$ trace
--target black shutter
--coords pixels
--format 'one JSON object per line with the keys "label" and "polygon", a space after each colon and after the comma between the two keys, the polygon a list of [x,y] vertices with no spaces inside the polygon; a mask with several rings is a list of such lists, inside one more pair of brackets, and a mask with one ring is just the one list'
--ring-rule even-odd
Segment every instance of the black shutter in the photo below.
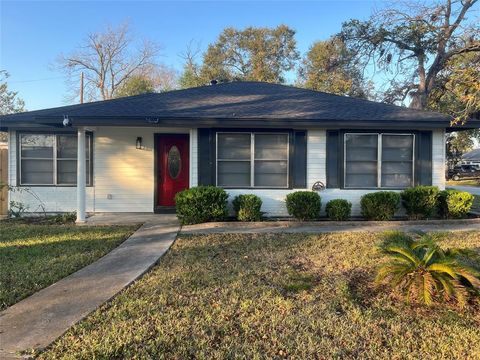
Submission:
{"label": "black shutter", "polygon": [[214,173],[215,175],[214,142],[214,132],[210,129],[204,129],[200,128],[198,131],[198,185],[215,185],[215,180]]}
{"label": "black shutter", "polygon": [[340,176],[340,170],[339,172],[341,158],[340,153],[340,146],[341,144],[339,131],[327,131],[326,146],[326,177],[327,181],[326,188],[339,188],[341,183]]}
{"label": "black shutter", "polygon": [[307,186],[307,131],[295,131],[293,134],[293,146],[292,167],[291,165],[292,173],[292,184],[291,184],[293,188],[306,188]]}
{"label": "black shutter", "polygon": [[416,170],[415,172],[416,178],[415,185],[432,185],[432,131],[420,131],[417,136],[416,147],[417,145],[416,158]]}

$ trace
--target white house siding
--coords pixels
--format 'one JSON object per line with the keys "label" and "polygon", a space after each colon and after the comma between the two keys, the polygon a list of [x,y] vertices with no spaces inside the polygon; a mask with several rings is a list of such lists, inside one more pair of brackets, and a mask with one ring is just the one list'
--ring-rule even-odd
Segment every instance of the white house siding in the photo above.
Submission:
{"label": "white house siding", "polygon": [[[308,130],[307,155],[307,190],[311,188],[316,181],[321,181],[326,184],[326,130]],[[283,190],[228,190],[231,199],[238,194],[256,194],[262,199],[263,203],[262,210],[269,216],[279,217],[288,216],[284,201],[287,194],[294,191],[302,190],[303,189]],[[432,183],[441,189],[445,189],[445,130],[433,130],[432,139]],[[363,195],[377,190],[357,190],[335,189],[326,189],[320,192],[322,203],[322,209],[321,214],[325,215],[325,204],[332,199],[346,199],[352,203],[352,216],[361,216],[360,200]]]}
{"label": "white house siding", "polygon": [[[186,133],[196,137],[196,132],[188,129],[158,128],[98,127],[94,134],[95,143],[94,156],[95,212],[152,212],[154,207],[154,133]],[[142,136],[143,150],[136,149],[135,139]],[[196,169],[196,156],[193,156],[191,168]],[[190,171],[190,178],[196,172]],[[194,153],[191,148],[190,154]]]}
{"label": "white house siding", "polygon": [[190,187],[198,186],[198,168],[197,164],[198,158],[198,129],[190,129],[190,151],[189,155],[190,169]]}
{"label": "white house siding", "polygon": [[[272,189],[262,190],[263,189],[253,190],[244,189],[238,190],[228,190],[231,201],[237,194],[254,194],[260,197],[263,203],[262,210],[267,216],[278,217],[283,217],[288,216],[285,204],[285,199],[286,195],[292,192],[300,190],[310,190],[315,182],[320,181],[326,184],[326,130],[308,130],[307,145],[307,189],[279,190]],[[329,200],[341,198],[352,202],[352,216],[360,216],[360,200],[361,196],[373,190],[356,190],[334,189],[326,189],[319,192],[322,203],[322,209],[321,214],[325,215],[325,205]]]}
{"label": "white house siding", "polygon": [[[154,204],[154,153],[153,149],[155,133],[190,133],[190,186],[196,186],[198,176],[197,155],[197,129],[140,128],[120,127],[96,127],[92,129],[94,133],[94,187],[87,187],[87,212],[152,212]],[[249,193],[258,195],[263,201],[263,210],[267,216],[277,217],[288,216],[284,201],[287,194],[299,190],[309,190],[316,181],[326,182],[326,130],[308,130],[307,141],[307,189],[229,189],[230,201],[236,195]],[[43,201],[48,212],[74,211],[76,206],[76,187],[28,187]],[[444,171],[445,151],[444,130],[437,130],[433,132],[432,147],[432,174],[433,184],[445,188]],[[352,215],[356,216],[360,215],[360,197],[371,190],[327,189],[319,193],[322,199],[322,213],[324,213],[325,204],[332,199],[340,198],[349,200],[353,204]],[[11,130],[9,152],[9,181],[12,186],[16,186],[16,134]],[[16,191],[10,194],[10,199],[23,202],[32,211],[38,208],[39,202],[27,192]],[[135,140],[139,135],[143,138],[144,150],[135,149]]]}
{"label": "white house siding", "polygon": [[[326,173],[325,169],[326,163],[326,130],[309,130],[307,136],[307,189],[311,189],[312,185],[318,181],[326,182]],[[278,217],[283,217],[288,215],[285,205],[285,199],[286,195],[292,192],[305,189],[232,189],[228,189],[229,199],[232,200],[236,195],[243,194],[254,194],[258,196],[262,199],[262,210],[267,216]]]}
{"label": "white house siding", "polygon": [[[93,186],[86,189],[87,195],[86,212],[152,212],[154,204],[154,154],[153,150],[155,133],[188,133],[193,137],[191,146],[197,143],[196,136],[196,130],[167,128],[147,128],[111,127],[92,127],[94,136],[93,153]],[[75,211],[76,207],[76,188],[47,186],[39,187],[29,186],[20,188],[10,193],[10,200],[22,202],[32,211],[38,210],[39,201],[25,189],[35,194],[45,206],[47,212]],[[9,147],[9,182],[10,186],[16,186],[16,152],[17,148],[15,131],[11,131]],[[191,162],[190,175],[196,177],[189,182],[195,186],[197,175],[196,146],[190,149]],[[142,137],[144,149],[136,149],[136,137]]]}
{"label": "white house siding", "polygon": [[433,131],[432,138],[432,185],[438,186],[441,190],[445,189],[445,171],[446,151],[445,130],[443,129]]}
{"label": "white house siding", "polygon": [[[129,128],[99,127],[94,133],[94,173],[95,195],[95,212],[152,212],[154,204],[154,133],[151,128]],[[143,149],[136,149],[136,137],[142,137]]]}
{"label": "white house siding", "polygon": [[[9,201],[14,201],[19,202],[27,207],[27,212],[42,212],[44,208],[48,212],[68,212],[75,211],[76,207],[76,187],[33,186],[17,187],[17,140],[16,131],[9,131],[9,185],[15,189],[9,193]],[[87,187],[86,194],[86,211],[93,211],[94,207],[94,191],[93,187]]]}

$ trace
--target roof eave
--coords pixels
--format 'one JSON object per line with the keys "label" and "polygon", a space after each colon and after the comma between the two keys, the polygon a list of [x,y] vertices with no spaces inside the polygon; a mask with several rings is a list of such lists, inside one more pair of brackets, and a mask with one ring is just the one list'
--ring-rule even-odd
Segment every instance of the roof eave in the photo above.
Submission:
{"label": "roof eave", "polygon": [[[324,119],[280,118],[209,118],[187,117],[178,118],[172,117],[165,118],[152,116],[69,116],[73,126],[124,126],[147,127],[165,126],[178,127],[259,127],[274,128],[278,127],[343,128],[386,128],[390,129],[421,128],[426,128],[430,129],[441,128],[451,131],[465,130],[480,127],[480,121],[472,121],[464,125],[451,127],[449,120],[444,118],[421,120],[393,120],[387,119],[383,120],[367,121],[359,119],[342,120]],[[30,120],[4,121],[1,129],[16,128],[62,127],[63,116],[36,116]]]}

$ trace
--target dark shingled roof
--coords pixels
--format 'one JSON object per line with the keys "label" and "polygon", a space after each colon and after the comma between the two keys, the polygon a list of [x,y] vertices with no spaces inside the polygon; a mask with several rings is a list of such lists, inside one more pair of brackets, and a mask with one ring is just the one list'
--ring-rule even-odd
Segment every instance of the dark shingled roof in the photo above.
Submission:
{"label": "dark shingled roof", "polygon": [[462,156],[462,160],[471,161],[480,161],[480,148],[472,150],[471,151],[466,153]]}
{"label": "dark shingled roof", "polygon": [[134,125],[145,126],[166,123],[182,125],[217,126],[240,125],[251,126],[262,122],[270,126],[297,125],[312,125],[353,124],[371,126],[393,123],[399,126],[407,126],[448,127],[450,119],[446,116],[439,113],[411,109],[402,107],[282,85],[259,82],[231,82],[161,93],[147,94],[116,99],[28,112],[0,117],[1,128],[30,124],[45,124],[60,123],[66,114],[75,125]]}

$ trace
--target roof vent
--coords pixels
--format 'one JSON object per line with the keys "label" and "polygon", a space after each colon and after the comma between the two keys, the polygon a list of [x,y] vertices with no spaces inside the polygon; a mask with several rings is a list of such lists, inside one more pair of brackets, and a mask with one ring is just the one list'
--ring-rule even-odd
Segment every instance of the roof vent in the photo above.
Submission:
{"label": "roof vent", "polygon": [[215,85],[219,82],[215,79],[212,79],[210,82],[211,85]]}

